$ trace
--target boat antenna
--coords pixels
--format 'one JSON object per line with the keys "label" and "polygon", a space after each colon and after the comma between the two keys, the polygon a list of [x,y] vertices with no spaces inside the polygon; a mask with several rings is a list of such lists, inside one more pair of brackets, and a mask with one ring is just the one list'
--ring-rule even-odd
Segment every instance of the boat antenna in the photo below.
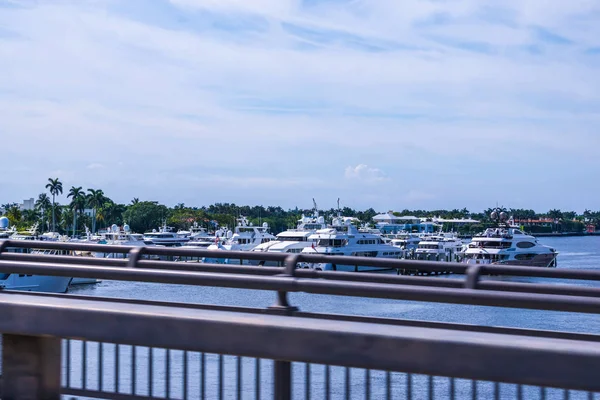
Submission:
{"label": "boat antenna", "polygon": [[313,204],[314,214],[315,217],[318,217],[318,209],[317,204],[314,198],[311,200],[313,200]]}
{"label": "boat antenna", "polygon": [[338,217],[342,216],[341,215],[340,202],[340,198],[338,198],[337,201]]}

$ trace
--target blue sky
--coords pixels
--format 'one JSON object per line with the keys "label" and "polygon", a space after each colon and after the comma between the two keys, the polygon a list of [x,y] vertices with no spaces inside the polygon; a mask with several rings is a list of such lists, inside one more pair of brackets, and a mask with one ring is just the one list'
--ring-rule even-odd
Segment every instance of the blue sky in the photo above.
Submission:
{"label": "blue sky", "polygon": [[17,201],[40,194],[48,177],[60,177],[67,189],[71,185],[99,188],[116,201],[128,202],[134,197],[176,204],[203,205],[218,202],[309,207],[314,196],[322,207],[333,207],[338,196],[346,206],[381,210],[411,208],[468,208],[476,211],[498,204],[518,208],[600,209],[600,188],[595,183],[600,171],[598,157],[600,110],[600,3],[592,0],[553,1],[535,0],[253,0],[22,0],[0,0],[0,134],[4,171],[0,176],[0,202]]}

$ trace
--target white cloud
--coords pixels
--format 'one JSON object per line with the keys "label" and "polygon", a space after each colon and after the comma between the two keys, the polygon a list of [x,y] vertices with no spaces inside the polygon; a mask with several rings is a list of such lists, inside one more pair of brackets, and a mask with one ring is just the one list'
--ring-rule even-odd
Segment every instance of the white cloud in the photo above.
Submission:
{"label": "white cloud", "polygon": [[385,181],[389,179],[382,170],[363,164],[358,164],[357,166],[353,167],[350,166],[346,167],[344,175],[346,179],[351,180],[357,180],[363,182],[369,183],[373,183]]}
{"label": "white cloud", "polygon": [[[600,120],[600,56],[589,53],[591,47],[600,47],[597,1],[546,2],[541,0],[441,1],[336,1],[307,6],[298,0],[179,0],[138,3],[113,0],[75,2],[47,1],[1,9],[0,25],[0,136],[11,151],[4,162],[17,163],[25,157],[39,173],[24,178],[0,177],[17,197],[26,197],[39,186],[47,170],[61,170],[78,186],[106,185],[127,200],[147,193],[157,199],[156,177],[167,176],[167,182],[182,196],[195,197],[185,175],[168,173],[174,165],[213,179],[217,195],[228,185],[244,187],[244,192],[267,198],[279,196],[282,186],[290,204],[309,187],[324,191],[316,182],[326,182],[335,191],[343,191],[338,173],[353,159],[364,163],[345,169],[347,179],[371,182],[402,176],[380,201],[383,210],[412,187],[405,199],[424,202],[487,201],[483,199],[461,200],[475,180],[481,192],[497,198],[493,182],[485,177],[496,172],[496,162],[503,161],[506,175],[514,176],[522,198],[535,204],[547,197],[578,207],[572,197],[557,198],[549,185],[539,189],[529,184],[553,176],[555,186],[597,176],[600,167],[593,162],[599,140],[595,128]],[[118,173],[109,174],[86,168],[91,154],[98,155],[105,166],[128,160]],[[418,179],[401,171],[407,166],[426,163],[432,173]],[[445,188],[444,199],[422,196],[434,192],[428,185]],[[562,165],[589,164],[582,173],[550,161],[561,160]],[[457,159],[470,161],[468,167],[449,168]],[[137,185],[120,185],[125,178]],[[570,41],[567,46],[551,35]],[[125,4],[134,8],[124,13]]]}

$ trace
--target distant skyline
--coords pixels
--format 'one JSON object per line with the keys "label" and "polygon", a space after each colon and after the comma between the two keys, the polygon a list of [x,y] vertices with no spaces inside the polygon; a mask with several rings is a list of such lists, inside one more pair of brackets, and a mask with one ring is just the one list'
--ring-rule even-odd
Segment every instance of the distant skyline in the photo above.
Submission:
{"label": "distant skyline", "polygon": [[379,210],[467,208],[474,212],[498,205],[544,212],[552,208],[578,211],[600,209],[599,154],[600,98],[600,2],[588,0],[557,1],[527,0],[377,0],[80,0],[0,0],[0,137],[3,171],[0,175],[0,202],[19,202],[42,193],[48,177],[61,179],[64,187],[101,188],[112,200],[128,204],[132,198],[201,206],[220,202],[311,208],[313,196],[321,208],[335,208],[338,196],[345,207]]}

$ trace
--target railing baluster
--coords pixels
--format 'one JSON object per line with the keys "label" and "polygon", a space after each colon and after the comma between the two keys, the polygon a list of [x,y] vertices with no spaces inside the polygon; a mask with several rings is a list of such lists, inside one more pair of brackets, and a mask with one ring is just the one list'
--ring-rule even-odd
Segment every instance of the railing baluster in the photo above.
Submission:
{"label": "railing baluster", "polygon": [[152,347],[148,347],[148,395],[149,397],[153,397],[153,349]]}
{"label": "railing baluster", "polygon": [[349,367],[345,367],[345,396],[346,400],[349,400],[351,396],[351,384],[350,380],[351,378],[350,369]]}
{"label": "railing baluster", "polygon": [[475,400],[477,399],[477,382],[476,380],[472,380],[471,383],[471,389],[472,399]]}
{"label": "railing baluster", "polygon": [[274,386],[275,390],[274,397],[279,400],[287,400],[291,398],[291,363],[287,361],[283,361],[275,360],[273,369],[274,377]]}
{"label": "railing baluster", "polygon": [[519,400],[523,400],[523,390],[522,385],[518,384],[517,387],[517,399]]}
{"label": "railing baluster", "polygon": [[237,390],[236,397],[239,400],[242,398],[242,359],[239,355],[236,358],[236,386]]}
{"label": "railing baluster", "polygon": [[115,346],[115,393],[119,393],[119,375],[121,374],[120,369],[120,347],[117,343]]}
{"label": "railing baluster", "polygon": [[369,369],[365,369],[365,398],[366,400],[370,400],[371,388],[370,371]]}
{"label": "railing baluster", "polygon": [[386,371],[386,400],[391,400],[392,395],[391,386],[391,373],[390,371]]}
{"label": "railing baluster", "polygon": [[104,352],[103,343],[99,341],[98,346],[98,388],[101,393],[103,391],[104,371]]}
{"label": "railing baluster", "polygon": [[261,382],[260,384],[261,376],[261,371],[260,366],[261,368],[261,362],[260,358],[257,358],[255,362],[255,399],[258,400],[261,398]]}
{"label": "railing baluster", "polygon": [[456,396],[455,378],[451,377],[453,378],[450,378],[449,387],[450,396],[450,400],[455,400]]}
{"label": "railing baluster", "polygon": [[411,400],[413,399],[412,392],[412,382],[413,384],[412,374],[408,373],[410,374],[407,374],[407,385],[406,398],[407,400]]}
{"label": "railing baluster", "polygon": [[500,384],[498,382],[494,382],[494,398],[495,400],[499,400],[500,398]]}
{"label": "railing baluster", "polygon": [[171,355],[170,349],[166,349],[165,360],[165,391],[165,397],[170,400],[171,396],[170,373],[170,353]]}
{"label": "railing baluster", "polygon": [[188,352],[184,350],[183,355],[183,383],[182,381],[183,389],[183,399],[188,399]]}
{"label": "railing baluster", "polygon": [[329,365],[325,365],[325,369],[324,382],[325,383],[324,387],[325,395],[325,399],[328,400],[330,399],[330,383],[331,385],[330,378],[330,367]]}
{"label": "railing baluster", "polygon": [[82,343],[82,377],[81,375],[82,381],[82,387],[84,390],[87,389],[87,341],[84,340],[80,343]]}
{"label": "railing baluster", "polygon": [[218,358],[218,385],[219,399],[222,400],[224,397],[224,364],[223,355],[219,353]]}
{"label": "railing baluster", "polygon": [[66,387],[69,388],[71,387],[70,377],[71,375],[71,339],[67,339],[66,342]]}
{"label": "railing baluster", "polygon": [[310,363],[306,363],[305,366],[305,400],[310,400],[311,398],[311,367]]}
{"label": "railing baluster", "polygon": [[430,375],[428,375],[428,385],[427,389],[428,395],[428,399],[433,399],[434,395],[434,381],[432,376]]}
{"label": "railing baluster", "polygon": [[115,383],[115,393],[119,393],[120,391],[119,379],[120,371],[120,345],[116,343],[115,348],[115,365],[114,369]]}
{"label": "railing baluster", "polygon": [[203,352],[201,353],[200,354],[200,367],[201,371],[200,376],[201,400],[206,398],[206,377],[205,368],[206,370],[205,353]]}
{"label": "railing baluster", "polygon": [[136,396],[136,382],[137,378],[136,369],[136,346],[132,346],[131,353],[131,392],[132,396]]}

